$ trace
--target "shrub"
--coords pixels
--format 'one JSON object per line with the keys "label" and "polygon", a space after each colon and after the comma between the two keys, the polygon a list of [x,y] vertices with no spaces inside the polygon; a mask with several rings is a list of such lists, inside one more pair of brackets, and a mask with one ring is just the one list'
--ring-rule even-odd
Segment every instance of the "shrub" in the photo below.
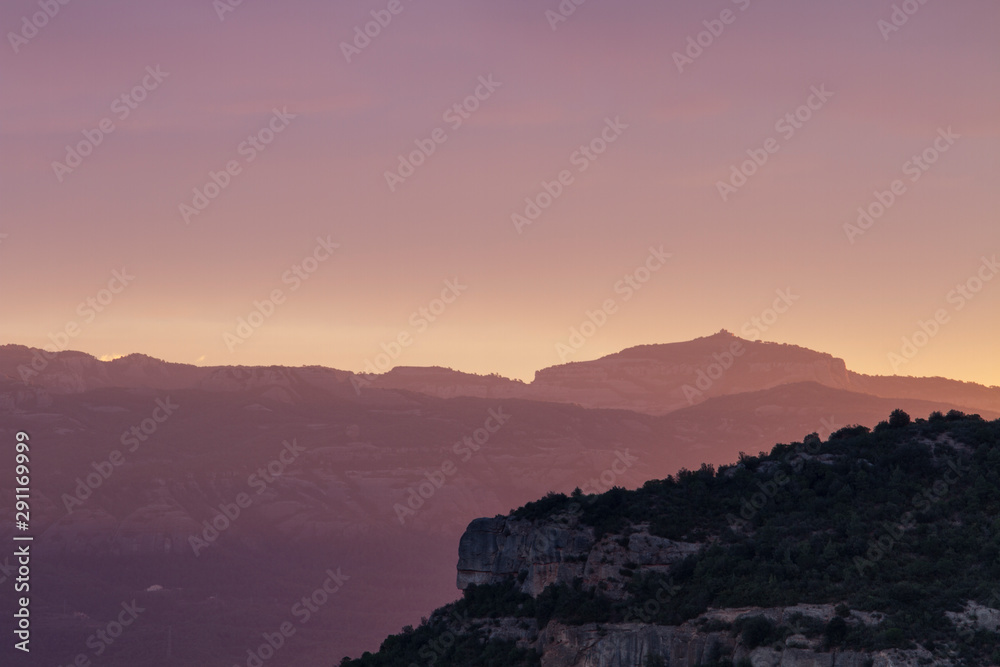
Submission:
{"label": "shrub", "polygon": [[742,641],[746,648],[751,650],[771,641],[775,632],[774,624],[767,618],[763,616],[755,616],[743,620],[740,624],[741,634]]}
{"label": "shrub", "polygon": [[845,619],[839,616],[835,616],[827,625],[825,631],[825,638],[827,646],[839,646],[845,641],[848,629]]}

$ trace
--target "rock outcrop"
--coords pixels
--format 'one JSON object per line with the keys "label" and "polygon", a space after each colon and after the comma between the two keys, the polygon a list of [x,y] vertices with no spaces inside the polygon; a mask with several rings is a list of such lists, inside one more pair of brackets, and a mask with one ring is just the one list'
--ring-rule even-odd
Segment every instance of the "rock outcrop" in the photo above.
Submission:
{"label": "rock outcrop", "polygon": [[688,665],[713,664],[724,656],[732,655],[736,648],[736,642],[728,631],[701,632],[692,623],[681,626],[660,626],[644,624],[592,624],[570,626],[552,622],[539,635],[536,647],[542,654],[541,667],[614,667],[628,665],[645,665],[656,659],[661,659],[665,665]]}
{"label": "rock outcrop", "polygon": [[533,522],[509,517],[475,519],[460,539],[457,584],[461,590],[472,584],[494,584],[512,580],[518,581],[521,592],[537,597],[549,584],[571,584],[577,578],[588,588],[599,587],[603,594],[613,599],[624,598],[625,579],[621,573],[622,569],[640,567],[648,571],[666,571],[675,563],[700,549],[700,544],[678,542],[649,534],[646,525],[637,526],[628,535],[608,534],[596,540],[592,528],[580,524],[571,513],[565,513],[558,520],[537,525]]}
{"label": "rock outcrop", "polygon": [[[537,651],[542,667],[616,667],[654,664],[691,666],[729,660],[758,667],[916,667],[929,664],[954,665],[920,646],[906,650],[867,652],[826,649],[822,631],[838,616],[846,626],[877,628],[885,619],[881,613],[839,609],[832,604],[800,604],[786,607],[712,609],[680,625],[671,626],[642,622],[568,624],[552,620],[540,629],[533,618],[477,619],[470,628],[483,639],[515,641],[519,647]],[[596,539],[592,528],[582,524],[571,510],[538,522],[507,516],[475,519],[460,538],[457,587],[515,582],[521,592],[537,597],[549,584],[579,584],[589,591],[597,587],[604,596],[619,601],[626,599],[625,574],[638,570],[666,572],[674,564],[700,549],[704,545],[673,541],[650,534],[645,524],[635,525],[623,534],[606,534]],[[1000,622],[1000,611],[970,603],[964,612],[947,615],[958,628],[995,630]],[[766,619],[772,628],[784,629],[785,639],[762,646],[745,646],[739,629],[742,623],[757,616]],[[625,620],[651,620],[644,605],[637,605]],[[655,607],[670,603],[670,590],[647,603]]]}
{"label": "rock outcrop", "polygon": [[[486,641],[514,641],[520,648],[534,650],[540,657],[541,667],[639,667],[651,664],[691,667],[728,661],[759,667],[923,667],[930,664],[949,666],[955,664],[922,648],[868,652],[842,650],[822,651],[822,638],[794,634],[778,645],[762,646],[749,649],[742,645],[739,635],[732,630],[733,622],[758,616],[780,623],[803,617],[827,621],[836,614],[832,605],[797,605],[784,608],[751,608],[712,610],[679,626],[669,626],[640,623],[615,623],[571,625],[553,621],[540,630],[534,620],[506,617],[474,620],[453,628],[454,633],[472,631]],[[862,612],[852,612],[851,623],[877,625],[881,619]]]}

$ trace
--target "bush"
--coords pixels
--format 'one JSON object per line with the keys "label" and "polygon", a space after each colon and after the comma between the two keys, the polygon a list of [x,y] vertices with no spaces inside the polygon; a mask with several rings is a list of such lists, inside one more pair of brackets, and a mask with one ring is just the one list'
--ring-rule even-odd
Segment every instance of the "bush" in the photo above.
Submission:
{"label": "bush", "polygon": [[848,629],[845,619],[839,616],[835,616],[827,625],[825,631],[825,639],[828,647],[837,646],[841,645],[846,639]]}
{"label": "bush", "polygon": [[755,616],[743,620],[743,622],[739,623],[742,641],[745,647],[751,650],[760,646],[768,643],[774,638],[775,630],[774,624],[767,618],[763,616]]}

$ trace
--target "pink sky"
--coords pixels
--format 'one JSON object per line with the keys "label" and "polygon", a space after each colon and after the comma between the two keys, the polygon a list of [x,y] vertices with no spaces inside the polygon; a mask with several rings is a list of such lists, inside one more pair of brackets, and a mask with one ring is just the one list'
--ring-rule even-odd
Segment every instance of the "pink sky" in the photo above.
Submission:
{"label": "pink sky", "polygon": [[[842,355],[853,370],[877,374],[939,375],[1000,385],[995,342],[1000,325],[1000,285],[988,260],[999,254],[997,178],[1000,149],[1000,6],[989,0],[925,3],[885,39],[878,21],[891,21],[893,2],[779,3],[748,0],[688,3],[587,1],[553,31],[545,13],[559,2],[400,0],[389,24],[348,64],[340,46],[389,2],[244,1],[220,19],[211,0],[69,2],[29,38],[0,46],[3,81],[0,184],[0,341],[43,346],[75,322],[67,347],[105,357],[139,351],[173,361],[206,364],[320,364],[360,372],[392,340],[408,333],[395,365],[435,365],[530,378],[534,370],[563,361],[555,348],[610,298],[615,310],[568,360],[592,359],[632,345],[683,340],[727,329],[739,334],[788,288],[798,298],[759,336]],[[186,225],[179,208],[232,160],[239,170],[218,196]],[[61,182],[52,165],[107,117],[115,127]],[[566,169],[572,179],[550,207],[519,233],[511,219]],[[724,202],[717,184],[772,137],[779,148]],[[882,217],[851,242],[844,228],[897,179],[900,193]],[[227,345],[225,335],[277,288],[283,300],[247,340]],[[727,9],[730,21],[680,73],[673,55]],[[317,248],[317,236],[340,245],[297,289],[282,277]],[[267,126],[276,108],[295,116],[252,161],[240,143]],[[436,150],[392,192],[385,176],[420,141]],[[614,287],[660,247],[671,255],[636,292]],[[789,137],[775,122],[808,102],[814,86],[832,92]],[[5,34],[20,32],[40,5],[21,0],[0,7]],[[136,278],[91,317],[86,304],[123,268]],[[595,161],[573,153],[600,136],[609,118],[623,128]],[[419,308],[435,308],[448,279],[467,286],[424,328]],[[444,113],[478,89],[482,97],[457,127]],[[143,82],[156,85],[132,109],[114,101]],[[889,356],[915,337],[919,350],[894,368]],[[936,160],[925,172],[907,162],[928,149]],[[146,67],[168,73],[157,84]]]}

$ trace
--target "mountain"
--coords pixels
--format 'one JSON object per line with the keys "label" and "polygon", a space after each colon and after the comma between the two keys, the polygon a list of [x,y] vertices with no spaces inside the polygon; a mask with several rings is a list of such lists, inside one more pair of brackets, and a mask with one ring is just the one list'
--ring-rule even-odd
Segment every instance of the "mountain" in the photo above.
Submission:
{"label": "mountain", "polygon": [[585,407],[608,407],[632,409],[653,414],[664,414],[687,407],[712,397],[771,388],[780,385],[801,382],[816,382],[832,388],[847,389],[850,385],[844,360],[796,346],[743,340],[722,330],[719,334],[681,343],[637,346],[593,361],[571,363],[539,370],[531,386],[547,395],[564,394]]}
{"label": "mountain", "polygon": [[458,546],[457,582],[464,597],[384,641],[379,652],[341,661],[341,667],[384,667],[409,664],[572,667],[643,665],[915,667],[919,665],[986,666],[1000,661],[1000,529],[995,518],[1000,510],[1000,423],[953,413],[915,422],[898,409],[873,432],[863,426],[839,429],[824,442],[815,435],[718,469],[706,465],[664,480],[650,480],[634,492],[616,488],[602,494],[552,494],[505,515],[471,521]]}
{"label": "mountain", "polygon": [[872,376],[849,373],[852,388],[857,391],[885,398],[910,398],[933,401],[942,401],[964,406],[970,410],[994,412],[1000,411],[1000,387],[987,387],[974,383],[957,381],[939,377],[923,378],[892,376]]}
{"label": "mountain", "polygon": [[[662,417],[663,421],[670,424],[675,448],[679,450],[683,443],[701,454],[702,460],[689,463],[698,466],[701,462],[720,463],[719,452],[730,451],[731,443],[740,442],[742,451],[753,452],[770,449],[775,442],[790,442],[811,431],[826,434],[850,424],[875,425],[894,409],[899,408],[914,415],[928,415],[935,411],[961,410],[960,405],[908,398],[882,398],[857,392],[831,388],[815,382],[799,382],[762,390],[720,396]],[[982,411],[982,416],[989,419],[1000,417],[1000,412]]]}
{"label": "mountain", "polygon": [[830,388],[892,399],[911,399],[956,405],[967,411],[1000,414],[1000,388],[945,379],[861,375],[848,370],[844,360],[799,346],[741,339],[724,330],[716,334],[684,342],[633,347],[592,361],[572,362],[539,370],[529,385],[497,376],[480,376],[439,368],[397,368],[383,375],[369,376],[372,386],[420,392],[442,397],[469,396],[527,399],[576,404],[590,408],[626,409],[656,415],[668,414],[716,397],[756,391],[810,381]]}
{"label": "mountain", "polygon": [[[895,407],[922,416],[987,404],[995,389],[937,380],[873,379],[871,392],[911,391],[912,398],[862,393],[841,361],[802,348],[746,341],[722,334],[684,343],[633,348],[607,358],[546,369],[531,383],[440,369],[399,369],[371,378],[324,367],[203,367],[170,363],[137,354],[106,362],[78,352],[49,353],[17,345],[0,345],[0,439],[11,443],[19,430],[31,434],[31,526],[36,535],[34,563],[47,574],[35,584],[33,602],[39,634],[50,638],[35,654],[55,664],[68,664],[115,607],[136,597],[149,610],[143,622],[100,657],[103,665],[131,664],[140,648],[144,665],[246,661],[248,647],[287,618],[293,603],[327,580],[327,569],[345,578],[333,603],[318,611],[269,665],[327,663],[332,646],[341,654],[373,649],[384,636],[455,597],[451,553],[471,519],[505,512],[551,491],[599,493],[615,486],[631,487],[707,463],[718,465],[816,431],[824,437],[852,423],[873,427]],[[13,495],[13,457],[0,459],[0,493]],[[0,507],[0,540],[16,533],[12,505]],[[687,384],[703,393],[678,405]],[[747,348],[729,362],[724,352],[738,344]],[[698,371],[718,376],[700,387]],[[976,408],[987,419],[997,418],[1000,412]],[[956,402],[932,397],[939,390]]]}
{"label": "mountain", "polygon": [[531,398],[530,394],[525,383],[495,375],[486,376],[460,372],[440,367],[396,367],[381,375],[365,376],[369,386],[377,388],[403,390],[427,394],[442,398],[465,397],[498,398]]}
{"label": "mountain", "polygon": [[724,330],[716,334],[684,342],[638,346],[591,361],[573,362],[538,370],[530,384],[496,375],[477,375],[440,367],[396,367],[381,375],[359,375],[317,366],[294,369],[279,367],[202,367],[164,362],[136,353],[104,363],[78,351],[52,354],[18,345],[0,346],[0,376],[63,393],[105,387],[174,389],[187,388],[235,389],[250,382],[289,385],[289,374],[306,385],[342,392],[368,388],[415,392],[438,397],[514,398],[579,405],[590,408],[623,409],[655,415],[669,414],[715,397],[758,391],[808,381],[831,388],[889,399],[913,399],[957,406],[966,411],[1000,414],[1000,388],[946,379],[864,375],[849,371],[842,359],[794,345],[744,340]]}

